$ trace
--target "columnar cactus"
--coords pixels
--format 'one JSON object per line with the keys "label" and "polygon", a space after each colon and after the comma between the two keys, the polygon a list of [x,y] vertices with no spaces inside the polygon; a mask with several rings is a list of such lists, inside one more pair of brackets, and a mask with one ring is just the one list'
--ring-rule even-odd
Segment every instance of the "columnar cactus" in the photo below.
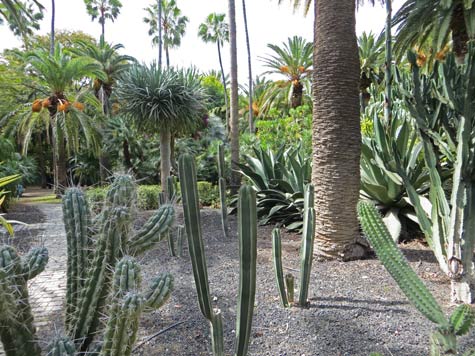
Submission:
{"label": "columnar cactus", "polygon": [[[66,320],[67,324],[67,329],[81,351],[87,351],[101,325],[101,317],[106,311],[106,302],[111,290],[113,279],[113,272],[119,260],[125,255],[137,256],[150,248],[161,240],[173,222],[174,210],[170,204],[163,204],[157,211],[144,225],[140,230],[134,233],[132,229],[132,210],[135,205],[136,197],[136,190],[132,177],[125,175],[118,175],[107,194],[103,209],[99,217],[94,220],[97,225],[83,226],[83,222],[89,220],[79,213],[86,211],[85,200],[80,191],[67,192],[63,203],[65,220],[71,226],[67,229],[70,241],[84,241],[82,234],[85,231],[95,231],[95,244],[92,248],[86,244],[68,243],[68,252],[70,259],[81,255],[79,250],[83,247],[93,251],[93,255],[86,259],[88,265],[87,274],[82,276],[83,284],[79,294],[75,296],[73,287],[68,302],[70,313]],[[75,278],[75,274],[71,273],[68,277]],[[75,201],[75,210],[70,208]],[[74,262],[69,262],[73,271]],[[78,282],[68,281],[68,285]]]}
{"label": "columnar cactus", "polygon": [[282,263],[282,257],[281,236],[280,229],[276,228],[272,230],[272,244],[273,258],[274,268],[276,279],[278,289],[282,305],[286,308],[290,306],[287,296],[287,294],[284,279]]}
{"label": "columnar cactus", "polygon": [[313,207],[314,205],[314,187],[310,184],[305,187],[304,206],[304,217],[302,235],[300,253],[300,280],[299,301],[299,305],[303,307],[308,306],[308,293],[313,256],[313,252],[315,229],[315,211]]}
{"label": "columnar cactus", "polygon": [[48,347],[48,351],[47,356],[74,356],[76,353],[75,345],[74,344],[69,338],[61,336],[57,336],[59,337],[55,337]]}
{"label": "columnar cactus", "polygon": [[433,296],[416,274],[410,267],[407,261],[393,240],[388,230],[375,206],[371,203],[362,201],[358,205],[358,213],[362,228],[381,262],[400,287],[403,292],[419,311],[426,317],[433,322],[437,324],[437,329],[431,336],[431,356],[448,355],[457,355],[456,336],[466,334],[474,323],[475,317],[474,310],[468,305],[461,305],[454,312],[448,321],[441,308]]}
{"label": "columnar cactus", "polygon": [[218,145],[218,156],[217,158],[218,164],[219,182],[218,180],[219,186],[220,201],[221,215],[222,227],[225,238],[229,236],[229,229],[227,215],[226,190],[225,168],[224,145]]}
{"label": "columnar cactus", "polygon": [[29,302],[29,298],[27,286],[27,281],[37,275],[44,270],[48,260],[48,254],[46,249],[42,248],[34,249],[27,255],[22,258],[20,258],[13,247],[5,245],[0,247],[0,338],[3,344],[7,356],[25,356],[29,355],[34,356],[40,355],[40,349],[36,341],[36,332],[33,322],[33,316]]}
{"label": "columnar cactus", "polygon": [[[201,227],[195,163],[191,155],[185,154],[179,158],[179,174],[188,244],[200,309],[204,317],[209,320],[211,330],[213,355],[218,356],[224,355],[224,347],[222,318],[219,309],[213,309],[210,296],[206,262]],[[240,190],[239,203],[238,224],[240,247],[240,277],[237,318],[236,323],[236,345],[235,356],[246,356],[251,327],[255,293],[256,273],[256,262],[257,248],[256,244],[257,232],[257,220],[255,196],[254,190],[248,186],[243,186]]]}

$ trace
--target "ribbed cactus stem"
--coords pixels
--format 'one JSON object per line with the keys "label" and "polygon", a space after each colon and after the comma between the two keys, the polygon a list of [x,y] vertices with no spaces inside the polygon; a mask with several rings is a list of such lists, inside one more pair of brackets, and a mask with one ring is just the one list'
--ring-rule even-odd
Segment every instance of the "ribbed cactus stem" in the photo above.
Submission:
{"label": "ribbed cactus stem", "polygon": [[226,238],[229,237],[229,229],[227,215],[226,190],[225,168],[224,145],[220,144],[218,147],[218,158],[217,156],[218,165],[219,181],[218,179],[220,199],[221,218],[223,233]]}
{"label": "ribbed cactus stem", "polygon": [[65,337],[55,337],[48,347],[48,351],[47,356],[73,356],[76,354],[76,350],[74,344],[69,338]]}
{"label": "ribbed cactus stem", "polygon": [[302,235],[300,253],[300,279],[299,302],[299,306],[306,307],[308,304],[308,292],[309,288],[311,271],[313,256],[313,252],[315,229],[315,211],[313,207],[314,203],[314,189],[312,185],[307,185],[305,189],[304,212],[304,217]]}
{"label": "ribbed cactus stem", "polygon": [[295,285],[294,276],[290,273],[289,273],[285,275],[285,282],[287,293],[287,299],[290,305],[293,305],[294,303],[294,293]]}
{"label": "ribbed cactus stem", "polygon": [[38,247],[30,250],[26,256],[22,260],[22,271],[25,279],[29,280],[35,277],[45,269],[49,259],[48,254],[48,250],[44,247]]}
{"label": "ribbed cactus stem", "polygon": [[254,305],[256,286],[256,270],[257,248],[257,217],[256,194],[253,188],[247,185],[243,185],[239,190],[238,213],[238,228],[240,263],[240,279],[238,297],[236,328],[236,343],[235,356],[245,356],[247,353],[252,324]]}
{"label": "ribbed cactus stem", "polygon": [[157,310],[166,303],[169,299],[174,288],[173,283],[173,277],[170,273],[165,273],[154,278],[151,283],[148,290],[144,295],[145,305],[146,310]]}
{"label": "ribbed cactus stem", "polygon": [[177,238],[176,239],[176,248],[178,257],[182,257],[183,253],[183,242],[186,237],[186,234],[184,226],[180,225],[178,227],[177,225],[176,234]]}
{"label": "ribbed cactus stem", "polygon": [[272,230],[272,240],[273,262],[277,285],[278,290],[283,307],[288,307],[290,306],[287,298],[287,294],[285,286],[283,271],[282,262],[282,255],[281,236],[280,229],[276,228]]}
{"label": "ribbed cactus stem", "polygon": [[183,154],[179,159],[179,175],[186,232],[194,277],[200,309],[204,317],[209,320],[211,327],[213,354],[215,356],[224,356],[223,348],[224,342],[222,338],[223,336],[221,316],[215,314],[212,307],[209,288],[206,261],[202,236],[199,206],[199,199],[198,194],[195,163],[192,156],[188,154]]}
{"label": "ribbed cactus stem", "polygon": [[374,205],[368,202],[360,201],[358,205],[358,213],[362,228],[372,246],[381,262],[390,274],[395,280],[403,292],[419,311],[430,320],[441,327],[448,328],[449,326],[442,310],[430,292],[417,275],[410,267],[407,261],[393,240],[379,213]]}

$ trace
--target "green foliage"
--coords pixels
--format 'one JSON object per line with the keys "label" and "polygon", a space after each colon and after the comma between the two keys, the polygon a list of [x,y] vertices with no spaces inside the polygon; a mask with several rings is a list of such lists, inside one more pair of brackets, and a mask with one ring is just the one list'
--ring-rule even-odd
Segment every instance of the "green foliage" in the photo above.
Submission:
{"label": "green foliage", "polygon": [[10,28],[16,36],[23,36],[24,39],[33,34],[34,30],[38,30],[40,26],[39,23],[43,18],[43,14],[44,8],[40,2],[36,0],[28,0],[24,1],[14,0],[2,0],[0,4],[0,26],[5,21],[7,22]]}
{"label": "green foliage", "polygon": [[159,192],[161,191],[161,187],[158,185],[139,185],[137,191],[137,208],[141,210],[154,210],[158,209],[159,205]]}
{"label": "green foliage", "polygon": [[98,17],[100,25],[104,25],[106,20],[109,19],[113,22],[118,16],[120,12],[120,8],[123,6],[119,0],[84,0],[88,13],[94,21]]}
{"label": "green foliage", "polygon": [[202,205],[215,207],[218,206],[219,202],[219,191],[217,186],[211,183],[203,181],[198,181],[197,184],[198,193],[200,197],[200,202]]}
{"label": "green foliage", "polygon": [[259,146],[254,148],[254,157],[247,155],[244,156],[245,164],[239,164],[240,173],[247,178],[257,192],[257,210],[260,223],[265,224],[272,222],[277,222],[291,230],[302,228],[304,201],[304,193],[305,185],[310,182],[311,174],[311,157],[304,155],[299,144],[299,146],[285,150],[283,147],[274,153]]}
{"label": "green foliage", "polygon": [[220,46],[223,46],[224,42],[229,42],[229,26],[227,22],[225,22],[225,14],[213,13],[207,16],[206,21],[199,26],[198,35],[205,43],[216,43]]}

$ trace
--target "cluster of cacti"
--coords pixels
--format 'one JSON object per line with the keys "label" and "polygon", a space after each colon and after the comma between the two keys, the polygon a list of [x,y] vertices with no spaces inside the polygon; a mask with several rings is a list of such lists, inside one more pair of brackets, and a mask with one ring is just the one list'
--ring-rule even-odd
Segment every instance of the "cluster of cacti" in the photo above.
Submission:
{"label": "cluster of cacti", "polygon": [[[212,348],[214,356],[224,356],[224,346],[222,317],[219,309],[213,309],[210,296],[206,260],[202,236],[195,164],[192,156],[185,154],[179,158],[179,174],[188,244],[200,309],[204,317],[209,320],[211,328]],[[238,303],[237,310],[235,356],[246,356],[251,328],[254,304],[256,282],[257,232],[257,219],[255,193],[250,186],[242,186],[239,192],[238,217],[238,229],[240,253],[240,277]]]}
{"label": "cluster of cacti", "polygon": [[6,245],[0,246],[0,339],[2,342],[7,356],[35,356],[40,354],[40,349],[36,341],[35,328],[33,324],[33,317],[28,297],[27,281],[37,275],[44,270],[48,260],[48,251],[44,248],[35,248],[28,254],[21,258],[13,247]]}
{"label": "cluster of cacti", "polygon": [[433,296],[416,274],[410,267],[407,261],[393,240],[376,207],[371,203],[362,201],[358,205],[358,213],[362,228],[365,234],[372,246],[381,262],[397,283],[406,296],[423,315],[433,322],[437,324],[437,328],[431,337],[431,356],[446,355],[453,355],[457,354],[456,336],[467,334],[475,320],[475,313],[472,307],[468,305],[461,305],[454,311],[449,319],[446,318],[441,308]]}
{"label": "cluster of cacti", "polygon": [[[107,299],[110,294],[113,281],[113,272],[118,261],[125,255],[135,256],[147,250],[163,238],[165,233],[172,224],[174,216],[174,208],[168,204],[163,204],[158,210],[144,225],[137,233],[132,231],[132,211],[136,198],[136,190],[132,176],[120,175],[115,178],[106,196],[105,207],[95,222],[98,226],[93,229],[87,223],[85,200],[79,190],[70,191],[66,193],[64,207],[64,219],[68,240],[68,257],[73,260],[84,253],[83,248],[90,252],[91,246],[84,242],[90,241],[90,230],[95,231],[95,243],[92,249],[93,253],[86,258],[86,272],[74,270],[74,262],[68,263],[68,268],[71,272],[67,279],[77,280],[68,284],[67,297],[69,314],[66,320],[67,324],[66,328],[81,350],[86,351],[101,327],[101,318],[107,310]],[[68,288],[75,283],[83,285],[78,293],[74,287]],[[129,300],[128,308],[134,307],[137,300]],[[71,201],[82,208],[70,209]]]}
{"label": "cluster of cacti", "polygon": [[[303,307],[308,306],[308,294],[313,256],[313,250],[315,230],[314,192],[313,186],[309,184],[305,186],[304,199],[304,214],[301,245],[300,250],[300,283],[298,304]],[[280,229],[275,228],[272,233],[272,243],[274,267],[278,290],[283,307],[288,307],[292,305],[294,301],[294,278],[292,274],[287,274],[284,279],[282,264],[282,253]]]}
{"label": "cluster of cacti", "polygon": [[218,179],[219,187],[220,200],[221,216],[222,226],[223,232],[225,237],[228,237],[229,233],[229,229],[227,215],[226,190],[225,167],[224,147],[222,144],[218,146],[218,155],[217,159],[218,163],[218,167],[219,181]]}
{"label": "cluster of cacti", "polygon": [[[423,146],[424,158],[430,177],[430,189],[429,198],[430,204],[418,195],[406,172],[401,167],[400,158],[394,149],[393,160],[398,167],[397,171],[406,187],[411,203],[415,209],[420,226],[443,271],[451,278],[452,289],[451,293],[452,301],[470,303],[475,299],[475,271],[473,262],[475,242],[474,228],[475,224],[475,171],[474,156],[475,142],[473,138],[475,134],[475,69],[475,46],[471,43],[464,65],[458,65],[453,54],[447,56],[444,63],[437,63],[431,76],[420,76],[416,54],[408,52],[408,59],[411,64],[413,80],[411,91],[404,88],[406,95],[406,104],[415,122],[416,129]],[[447,197],[443,184],[444,178],[440,168],[444,161],[453,168],[451,196]]]}

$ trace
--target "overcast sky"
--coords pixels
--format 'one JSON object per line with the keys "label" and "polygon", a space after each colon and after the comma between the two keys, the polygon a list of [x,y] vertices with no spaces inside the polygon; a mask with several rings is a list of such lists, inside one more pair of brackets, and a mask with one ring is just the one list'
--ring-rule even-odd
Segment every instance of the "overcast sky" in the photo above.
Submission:
{"label": "overcast sky", "polygon": [[[277,0],[250,0],[246,2],[251,43],[252,61],[254,75],[262,73],[265,69],[258,58],[269,53],[267,43],[280,44],[289,37],[299,35],[311,41],[313,37],[313,14],[306,17],[300,12],[293,14],[289,1],[284,1],[281,6],[277,6]],[[213,12],[223,12],[227,14],[227,0],[177,0],[178,5],[189,19],[184,39],[180,48],[170,52],[171,65],[183,66],[194,65],[203,70],[219,69],[216,45],[203,43],[197,36],[199,24],[205,21],[206,16]],[[123,6],[120,14],[115,22],[106,22],[105,36],[107,42],[122,43],[125,47],[125,53],[132,55],[141,61],[150,62],[158,57],[158,49],[151,46],[151,39],[148,35],[148,27],[142,20],[145,14],[143,9],[156,0],[122,0]],[[87,14],[83,0],[56,0],[56,29],[80,30],[90,34],[97,39],[100,35],[100,26],[97,21],[93,22]],[[372,31],[379,34],[384,25],[385,9],[378,4],[374,7],[367,5],[361,7],[357,14],[357,33]],[[238,36],[238,66],[240,81],[247,76],[247,58],[242,13],[242,2],[238,0],[236,4]],[[4,24],[0,29],[0,50],[19,46],[19,42]],[[49,32],[51,17],[49,0],[42,1],[46,8],[45,18],[41,25],[41,34]],[[229,46],[223,49],[223,57],[225,69],[229,67]],[[393,7],[396,11],[404,0],[393,0]]]}

